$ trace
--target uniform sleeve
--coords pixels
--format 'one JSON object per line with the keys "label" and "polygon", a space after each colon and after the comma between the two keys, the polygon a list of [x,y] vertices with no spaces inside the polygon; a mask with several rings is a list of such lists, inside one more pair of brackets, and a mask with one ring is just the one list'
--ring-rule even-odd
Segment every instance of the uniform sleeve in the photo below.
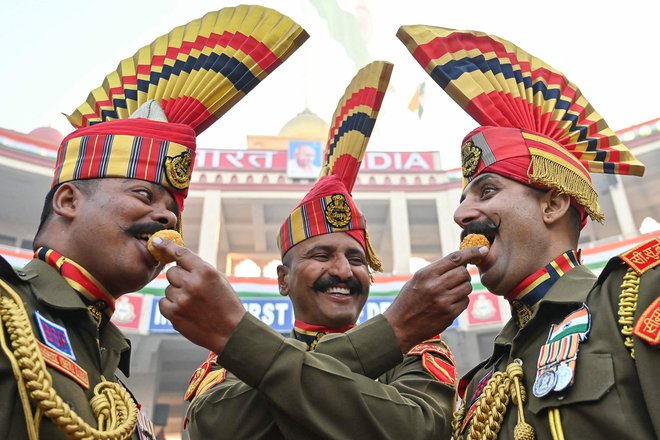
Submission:
{"label": "uniform sleeve", "polygon": [[[390,384],[385,384],[351,370],[347,365],[327,354],[318,352],[308,352],[296,342],[284,338],[253,317],[246,315],[232,335],[219,360],[221,364],[251,387],[257,389],[268,403],[268,409],[285,438],[314,438],[353,439],[357,438],[410,439],[438,438],[442,433],[449,432],[450,412],[453,405],[453,387],[438,381],[420,366],[421,358],[412,358],[401,364],[389,377]],[[352,362],[359,358],[360,347],[353,352]]]}
{"label": "uniform sleeve", "polygon": [[635,361],[645,403],[652,421],[656,436],[660,439],[660,398],[657,393],[660,388],[660,348],[658,336],[660,329],[660,302],[659,298],[660,290],[660,265],[644,273],[640,278],[639,291],[633,331],[635,354]]}
{"label": "uniform sleeve", "polygon": [[[269,404],[261,392],[243,382],[231,373],[227,372],[222,380],[212,380],[213,384],[202,391],[192,401],[187,414],[191,438],[238,439],[268,439],[277,438],[281,435],[271,413]],[[342,362],[353,372],[374,379],[398,364],[402,358],[399,345],[391,328],[384,317],[378,315],[349,333],[326,335],[317,346],[315,353],[323,353]],[[305,344],[299,343],[300,350],[305,350]],[[374,345],[379,347],[378,351],[371,349]],[[215,372],[222,367],[215,365]],[[218,426],[223,426],[223,430],[218,430]]]}
{"label": "uniform sleeve", "polygon": [[265,398],[260,392],[241,381],[231,373],[226,372],[225,378],[208,390],[199,394],[191,403],[187,414],[190,439],[238,440],[267,440],[280,438],[279,431],[270,412],[268,403]]}
{"label": "uniform sleeve", "polygon": [[[660,399],[657,392],[660,388],[660,376],[658,368],[660,364],[660,347],[658,338],[660,330],[660,301],[657,297],[660,293],[660,265],[637,274],[619,259],[615,258],[604,268],[599,279],[602,283],[603,287],[594,293],[604,294],[609,304],[608,310],[612,310],[611,319],[619,337],[611,341],[620,340],[623,345],[627,335],[632,340],[635,354],[632,366],[639,382],[639,390],[634,397],[637,411],[646,411],[651,421],[656,438],[660,438]],[[636,303],[632,329],[625,330],[620,315],[624,309],[629,307],[631,296],[624,296],[624,290],[635,292],[632,297]],[[630,347],[626,348],[626,359],[630,359]]]}
{"label": "uniform sleeve", "polygon": [[400,363],[402,359],[401,348],[392,328],[383,314],[376,316],[346,333],[328,334],[322,338],[316,348],[315,352],[325,354],[339,360],[353,372],[370,378],[375,379]]}

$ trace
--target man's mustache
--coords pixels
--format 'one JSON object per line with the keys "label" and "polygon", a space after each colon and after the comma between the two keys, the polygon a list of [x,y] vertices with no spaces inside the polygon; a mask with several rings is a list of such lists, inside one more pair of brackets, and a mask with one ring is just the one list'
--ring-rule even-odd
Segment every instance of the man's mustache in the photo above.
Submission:
{"label": "man's mustache", "polygon": [[167,229],[163,224],[159,223],[141,223],[139,224],[135,224],[126,228],[125,232],[130,235],[147,234],[153,234],[161,230]]}
{"label": "man's mustache", "polygon": [[485,236],[492,243],[495,235],[498,231],[500,227],[501,223],[501,218],[496,225],[492,220],[488,219],[487,220],[471,222],[462,230],[460,238],[461,238],[461,242],[467,234],[481,234]]}
{"label": "man's mustache", "polygon": [[354,278],[349,278],[343,281],[340,277],[334,276],[326,276],[317,280],[313,285],[314,290],[322,292],[328,290],[329,288],[341,286],[349,289],[351,294],[359,295],[359,294],[363,293],[363,288],[362,283],[358,280]]}

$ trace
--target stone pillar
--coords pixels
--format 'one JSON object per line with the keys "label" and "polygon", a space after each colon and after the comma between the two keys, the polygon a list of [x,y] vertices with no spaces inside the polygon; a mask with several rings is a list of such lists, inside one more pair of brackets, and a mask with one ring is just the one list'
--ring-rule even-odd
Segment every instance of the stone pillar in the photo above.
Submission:
{"label": "stone pillar", "polygon": [[198,253],[203,260],[216,267],[217,267],[217,258],[220,238],[221,218],[221,190],[208,190],[204,192],[204,196],[201,220],[200,231],[199,246]]}
{"label": "stone pillar", "polygon": [[609,187],[616,216],[620,226],[622,235],[626,237],[637,235],[639,231],[635,224],[634,220],[623,185],[620,175],[615,175],[616,181],[616,185]]}
{"label": "stone pillar", "polygon": [[410,274],[410,269],[411,247],[407,201],[404,192],[397,191],[391,193],[390,206],[390,219],[392,246],[393,262],[393,267],[392,272],[395,274]]}
{"label": "stone pillar", "polygon": [[455,211],[458,206],[461,192],[460,188],[456,188],[441,192],[435,197],[441,245],[441,254],[444,256],[458,249],[460,242],[460,234],[461,230],[459,226],[454,222],[453,217]]}

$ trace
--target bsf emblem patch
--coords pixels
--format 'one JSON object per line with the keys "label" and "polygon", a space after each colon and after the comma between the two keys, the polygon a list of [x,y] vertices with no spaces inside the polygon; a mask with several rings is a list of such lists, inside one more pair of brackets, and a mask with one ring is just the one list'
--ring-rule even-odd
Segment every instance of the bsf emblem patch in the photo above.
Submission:
{"label": "bsf emblem patch", "polygon": [[335,194],[331,196],[331,202],[325,207],[325,216],[328,223],[335,228],[344,228],[350,223],[352,216],[351,209],[346,200],[346,197],[342,194]]}
{"label": "bsf emblem patch", "polygon": [[165,173],[168,183],[173,187],[180,190],[188,188],[190,182],[192,159],[191,151],[185,151],[175,157],[166,157],[165,168]]}
{"label": "bsf emblem patch", "polygon": [[481,159],[482,151],[479,147],[475,146],[472,140],[467,140],[463,145],[461,150],[461,154],[462,170],[463,176],[467,178],[473,175],[477,170],[480,159]]}

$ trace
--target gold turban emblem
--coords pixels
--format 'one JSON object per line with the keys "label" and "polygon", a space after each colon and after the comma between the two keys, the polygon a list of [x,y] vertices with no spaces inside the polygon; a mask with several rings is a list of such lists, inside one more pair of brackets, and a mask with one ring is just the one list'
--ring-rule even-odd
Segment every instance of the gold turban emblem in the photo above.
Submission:
{"label": "gold turban emblem", "polygon": [[482,151],[479,147],[475,146],[472,140],[467,140],[464,144],[461,151],[462,171],[464,177],[469,177],[473,175],[477,170],[479,162],[481,157]]}
{"label": "gold turban emblem", "polygon": [[185,151],[175,157],[166,157],[165,169],[165,173],[167,180],[171,186],[179,190],[182,190],[188,188],[190,182],[192,159],[191,151]]}
{"label": "gold turban emblem", "polygon": [[342,194],[335,194],[331,196],[331,202],[326,206],[325,213],[326,221],[335,228],[344,228],[350,223],[352,215],[350,206],[347,204],[346,197]]}

